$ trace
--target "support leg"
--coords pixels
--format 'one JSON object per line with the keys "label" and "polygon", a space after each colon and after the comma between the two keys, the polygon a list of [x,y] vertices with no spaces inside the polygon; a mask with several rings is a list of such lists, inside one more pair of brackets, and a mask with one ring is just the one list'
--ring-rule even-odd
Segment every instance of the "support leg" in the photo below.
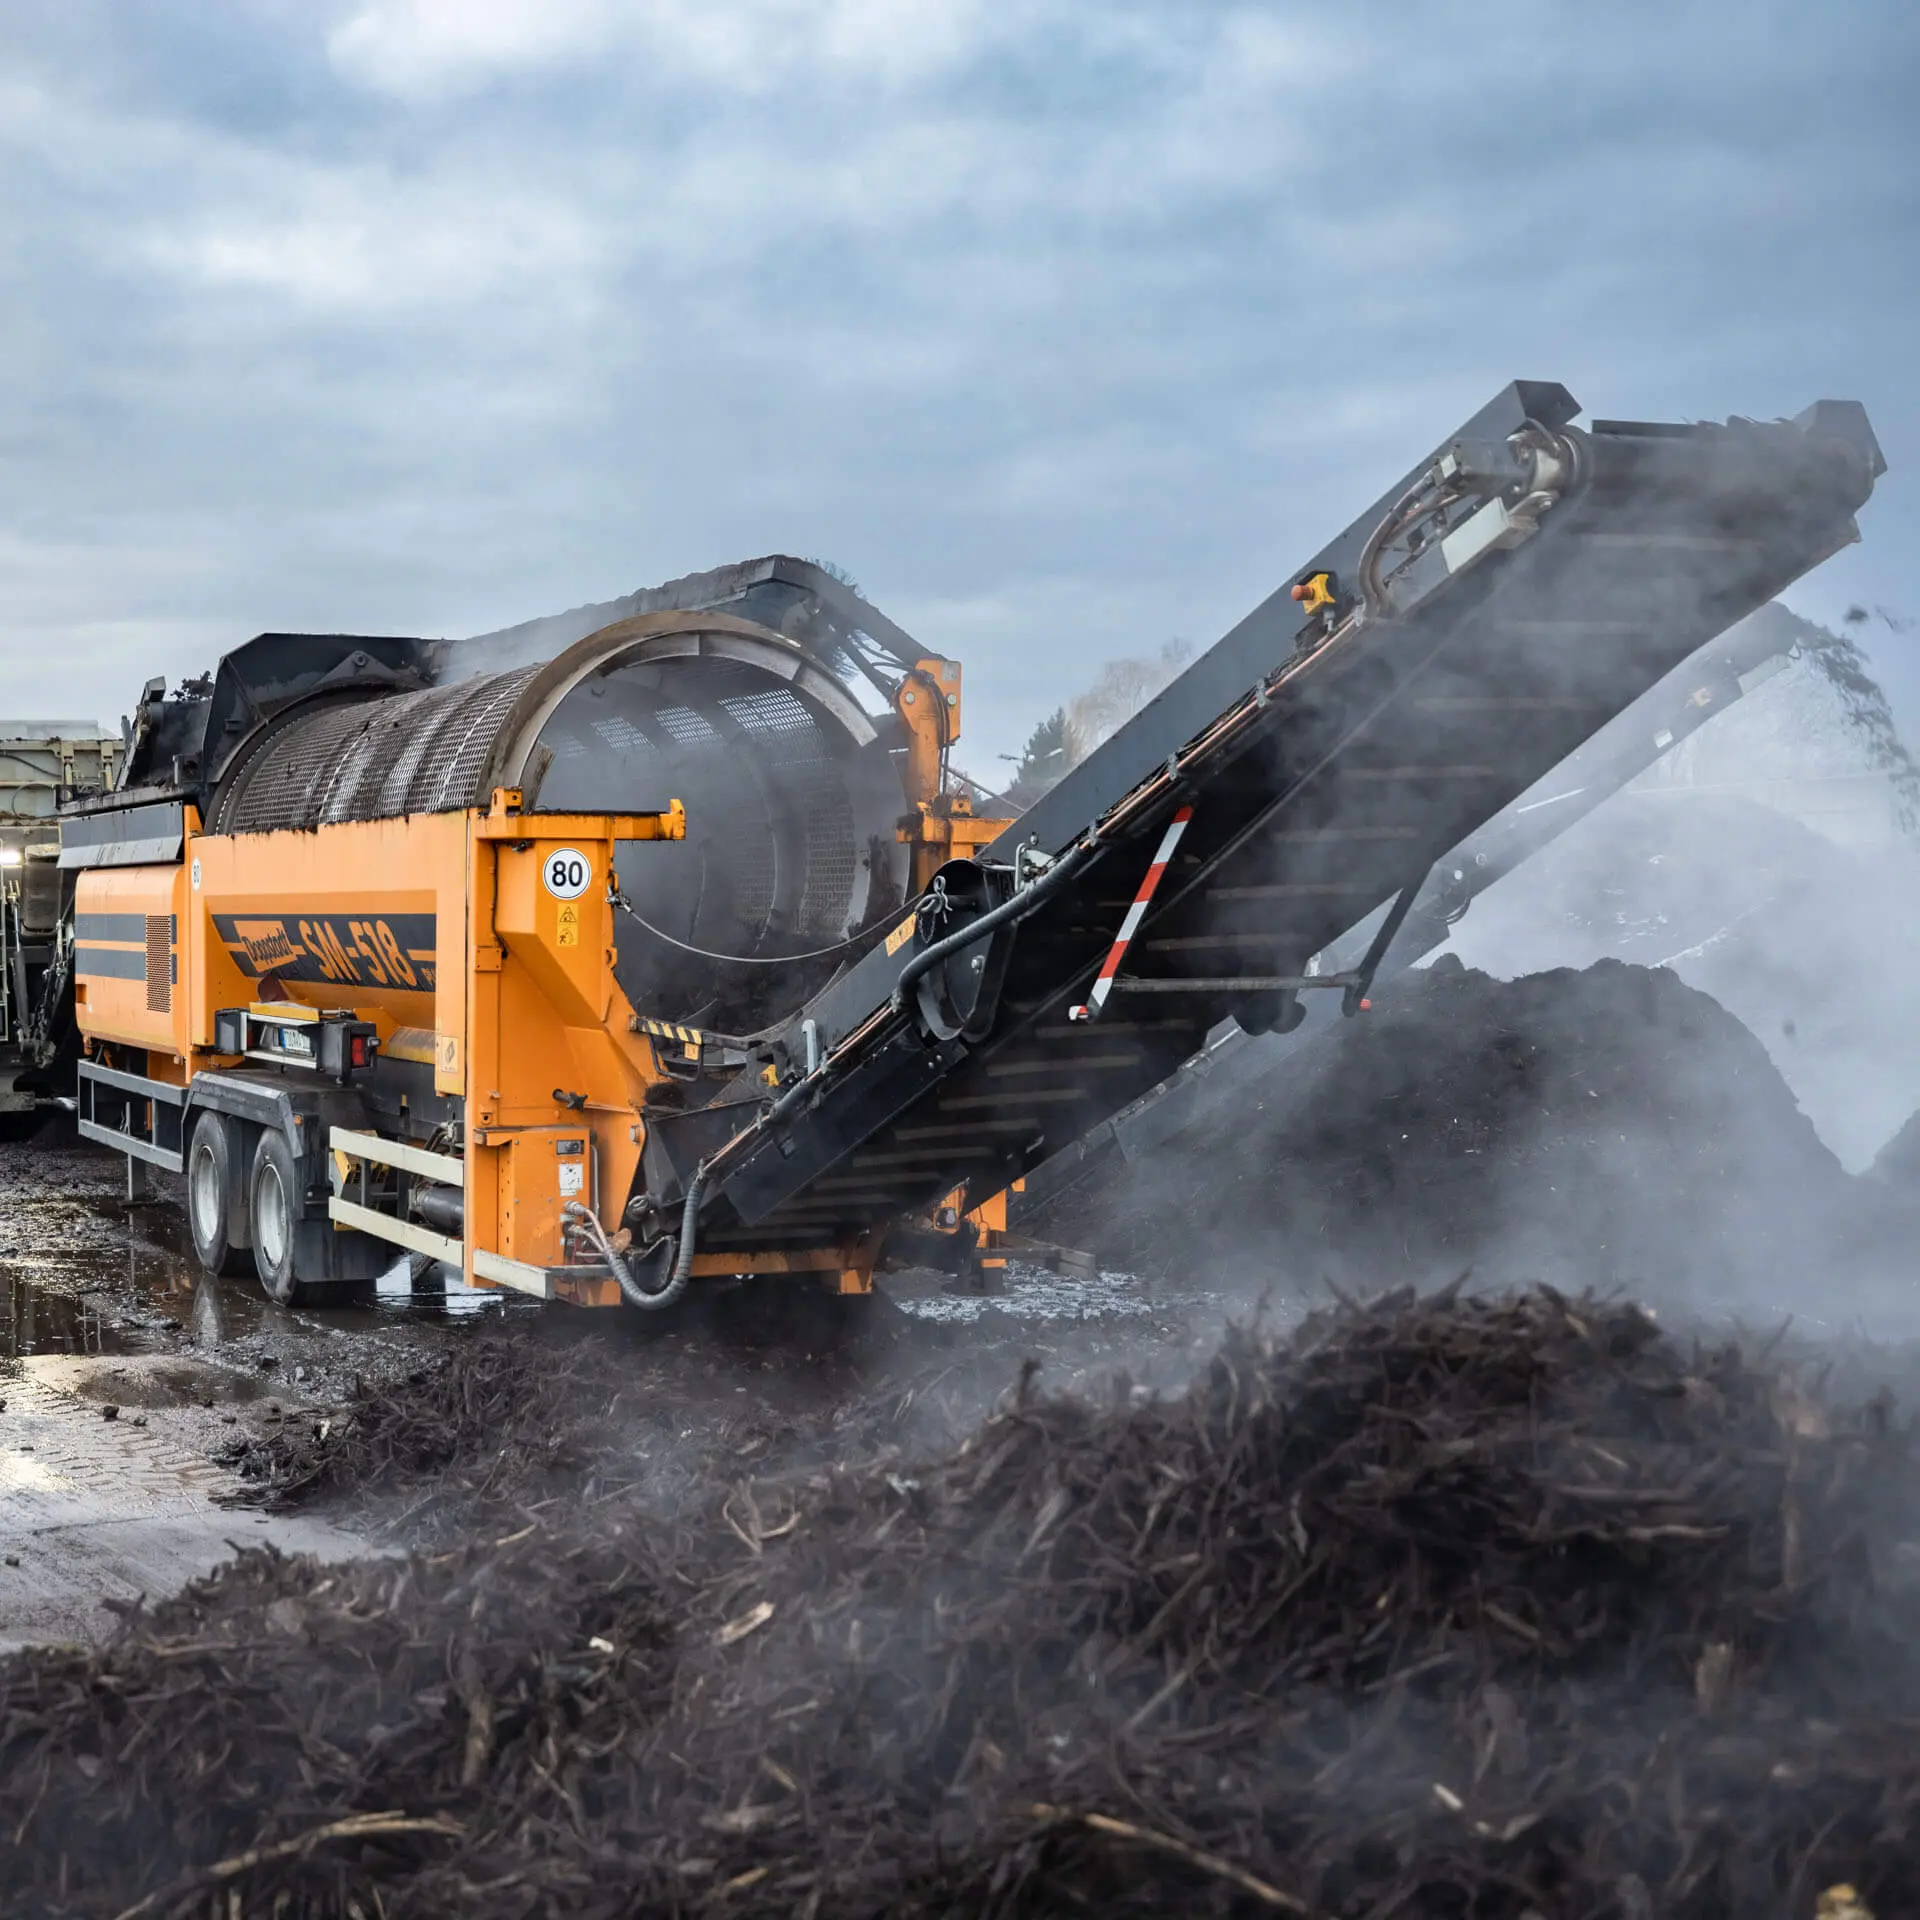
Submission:
{"label": "support leg", "polygon": [[1402,889],[1376,933],[1351,983],[1342,994],[1342,1014],[1350,1018],[1360,1010],[1370,990],[1375,973],[1400,929],[1427,877],[1425,870]]}

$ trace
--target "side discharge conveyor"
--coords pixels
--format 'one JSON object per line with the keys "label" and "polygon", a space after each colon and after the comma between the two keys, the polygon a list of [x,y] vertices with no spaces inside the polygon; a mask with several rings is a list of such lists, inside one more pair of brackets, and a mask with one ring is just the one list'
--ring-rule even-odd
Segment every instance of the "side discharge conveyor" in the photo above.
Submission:
{"label": "side discharge conveyor", "polygon": [[[1802,645],[1802,622],[1773,602],[1706,644],[1498,815],[1441,858],[1379,962],[1375,982],[1390,978],[1439,949],[1477,898],[1551,844],[1793,659]],[[1024,1218],[1084,1179],[1116,1152],[1128,1162],[1144,1160],[1168,1147],[1202,1114],[1243,1092],[1251,1099],[1298,1049],[1337,1035],[1341,1006],[1332,994],[1305,1000],[1306,1017],[1292,1031],[1251,1034],[1224,1022],[1173,1075],[1027,1173],[1017,1198],[1016,1218]],[[1329,973],[1359,959],[1377,929],[1363,922],[1317,958]]]}
{"label": "side discharge conveyor", "polygon": [[[1885,466],[1861,408],[1821,402],[1790,422],[1677,425],[1601,420],[1576,429],[1577,402],[1560,386],[1524,381],[1506,389],[974,859],[952,862],[882,944],[787,1023],[772,1045],[777,1085],[743,1105],[744,1084],[651,1130],[644,1171],[655,1222],[703,1253],[859,1240],[961,1188],[969,1199],[1001,1191],[1164,1079],[1229,1015],[1250,1032],[1287,1031],[1304,1018],[1303,995],[1333,991],[1352,1009],[1437,861],[1707,641],[1858,536],[1853,518]],[[1183,829],[1096,1013],[1089,997],[1178,815]],[[1384,905],[1382,930],[1346,975],[1308,975],[1310,959]]]}

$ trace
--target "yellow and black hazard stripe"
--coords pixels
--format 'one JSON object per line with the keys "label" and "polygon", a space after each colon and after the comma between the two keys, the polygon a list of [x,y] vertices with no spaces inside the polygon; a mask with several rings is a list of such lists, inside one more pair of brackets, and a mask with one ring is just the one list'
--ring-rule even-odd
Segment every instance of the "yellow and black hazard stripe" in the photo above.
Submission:
{"label": "yellow and black hazard stripe", "polygon": [[664,1021],[639,1016],[635,1021],[635,1030],[656,1041],[665,1041],[679,1046],[683,1058],[697,1061],[701,1056],[707,1037],[698,1029]]}
{"label": "yellow and black hazard stripe", "polygon": [[718,1034],[682,1024],[636,1015],[632,1030],[653,1040],[656,1058],[663,1071],[684,1077],[691,1071],[743,1065],[751,1055],[746,1043],[733,1036]]}

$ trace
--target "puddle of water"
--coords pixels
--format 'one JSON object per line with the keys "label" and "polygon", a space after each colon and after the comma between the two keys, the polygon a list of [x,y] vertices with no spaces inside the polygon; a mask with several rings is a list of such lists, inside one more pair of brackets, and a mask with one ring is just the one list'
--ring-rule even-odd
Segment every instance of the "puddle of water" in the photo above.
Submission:
{"label": "puddle of water", "polygon": [[257,1375],[195,1357],[164,1354],[135,1354],[67,1357],[43,1354],[35,1357],[31,1375],[76,1400],[131,1409],[155,1409],[186,1406],[219,1407],[250,1404],[282,1391]]}
{"label": "puddle of water", "polygon": [[[181,1335],[206,1350],[258,1332],[272,1310],[250,1278],[207,1279],[188,1261],[132,1238],[147,1223],[134,1218],[122,1229],[130,1236],[118,1250],[86,1248],[45,1260],[0,1260],[0,1360],[45,1354],[136,1355]],[[371,1302],[316,1310],[314,1318],[343,1332],[372,1331],[404,1320],[450,1321],[521,1309],[539,1313],[539,1304],[465,1286],[457,1279],[416,1292],[404,1259],[377,1281]]]}
{"label": "puddle of water", "polygon": [[10,1359],[46,1353],[91,1354],[119,1353],[127,1349],[111,1312],[96,1296],[73,1296],[44,1290],[24,1277],[10,1272],[0,1275],[0,1356]]}
{"label": "puddle of water", "polygon": [[381,1315],[399,1314],[414,1317],[460,1319],[509,1308],[511,1297],[496,1289],[472,1289],[447,1268],[438,1269],[429,1280],[416,1288],[408,1259],[402,1258],[376,1281],[374,1306]]}
{"label": "puddle of water", "polygon": [[192,1303],[192,1276],[173,1255],[131,1243],[119,1250],[86,1257],[0,1262],[0,1357],[11,1358],[47,1353],[104,1354],[138,1351],[179,1328]]}
{"label": "puddle of water", "polygon": [[194,1290],[186,1328],[197,1347],[212,1348],[232,1337],[231,1319],[223,1304],[218,1283],[203,1280]]}
{"label": "puddle of water", "polygon": [[182,1223],[176,1209],[162,1205],[127,1206],[122,1196],[123,1167],[109,1154],[24,1146],[0,1146],[0,1357],[15,1358],[45,1353],[100,1354],[136,1351],[177,1330],[192,1302],[193,1270],[182,1242]]}
{"label": "puddle of water", "polygon": [[[212,1281],[198,1274],[173,1182],[160,1177],[154,1198],[130,1207],[123,1198],[124,1169],[118,1157],[104,1151],[0,1144],[0,1361],[44,1354],[107,1355],[147,1351],[185,1336],[203,1350],[259,1332],[276,1314],[250,1275]],[[470,1289],[442,1268],[416,1288],[404,1256],[377,1282],[371,1298],[356,1306],[323,1308],[314,1315],[326,1327],[346,1333],[391,1328],[398,1320],[451,1321],[504,1312],[541,1312],[539,1304],[492,1290]]]}

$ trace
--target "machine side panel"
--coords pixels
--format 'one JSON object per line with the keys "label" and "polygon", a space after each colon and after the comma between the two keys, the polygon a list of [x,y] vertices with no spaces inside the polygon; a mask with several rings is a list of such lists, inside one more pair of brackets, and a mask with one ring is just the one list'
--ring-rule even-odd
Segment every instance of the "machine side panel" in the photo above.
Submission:
{"label": "machine side panel", "polygon": [[188,996],[183,989],[182,929],[185,905],[185,870],[179,865],[103,868],[81,874],[76,891],[74,964],[76,1016],[83,1036],[144,1048],[173,1058],[187,1054]]}

